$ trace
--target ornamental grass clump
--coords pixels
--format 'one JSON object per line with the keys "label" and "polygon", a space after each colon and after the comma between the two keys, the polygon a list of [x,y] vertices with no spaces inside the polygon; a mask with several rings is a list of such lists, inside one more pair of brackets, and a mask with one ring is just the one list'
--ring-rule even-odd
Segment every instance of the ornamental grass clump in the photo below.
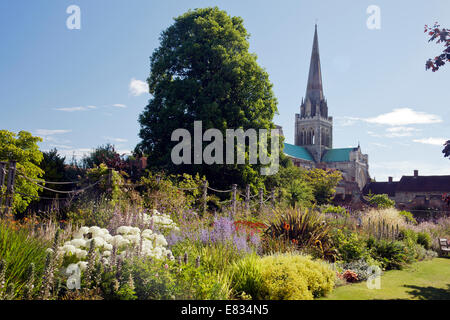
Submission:
{"label": "ornamental grass clump", "polygon": [[4,277],[4,289],[5,291],[9,283],[13,283],[14,295],[19,298],[22,296],[24,287],[28,280],[27,271],[31,263],[35,263],[35,270],[36,276],[40,278],[43,272],[46,258],[46,250],[50,244],[49,242],[33,237],[24,229],[7,221],[0,221],[0,257],[5,262]]}
{"label": "ornamental grass clump", "polygon": [[331,235],[331,227],[326,221],[325,217],[318,212],[312,209],[302,209],[297,208],[293,209],[289,209],[280,212],[276,212],[276,218],[268,223],[269,226],[264,236],[279,239],[283,239],[293,243],[297,248],[302,249],[308,252],[310,251],[321,258],[331,261],[335,261],[337,255],[337,251],[334,247]]}

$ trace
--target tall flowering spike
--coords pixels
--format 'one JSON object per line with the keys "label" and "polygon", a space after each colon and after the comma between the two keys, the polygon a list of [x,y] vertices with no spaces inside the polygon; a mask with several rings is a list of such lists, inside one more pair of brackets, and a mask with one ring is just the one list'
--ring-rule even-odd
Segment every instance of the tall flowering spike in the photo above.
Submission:
{"label": "tall flowering spike", "polygon": [[183,259],[184,264],[188,264],[188,254],[189,253],[185,252]]}
{"label": "tall flowering spike", "polygon": [[13,300],[15,297],[16,296],[15,291],[15,287],[14,283],[11,282],[7,284],[5,295],[6,300]]}
{"label": "tall flowering spike", "polygon": [[135,289],[133,277],[131,272],[130,272],[128,281],[127,283],[130,289],[133,290]]}
{"label": "tall flowering spike", "polygon": [[35,278],[35,267],[34,263],[31,263],[27,271],[27,280],[26,284],[24,288],[24,298],[28,300],[32,300],[33,298],[33,294]]}
{"label": "tall flowering spike", "polygon": [[5,292],[5,288],[6,270],[6,264],[4,260],[1,260],[0,263],[0,300],[3,300],[4,296],[3,295],[4,290]]}
{"label": "tall flowering spike", "polygon": [[90,287],[92,282],[92,276],[94,271],[95,261],[95,241],[93,238],[90,243],[90,247],[87,258],[88,259],[88,263],[87,265],[85,278],[87,287]]}
{"label": "tall flowering spike", "polygon": [[53,252],[56,253],[58,248],[60,234],[61,230],[58,228],[55,233],[54,239],[52,247]]}
{"label": "tall flowering spike", "polygon": [[199,268],[200,266],[200,256],[197,256],[196,261],[196,268]]}
{"label": "tall flowering spike", "polygon": [[48,252],[47,255],[46,260],[43,277],[41,286],[40,295],[40,299],[45,300],[49,299],[50,295],[50,291],[53,285],[53,275],[52,264],[53,266],[52,259],[53,255],[52,252]]}

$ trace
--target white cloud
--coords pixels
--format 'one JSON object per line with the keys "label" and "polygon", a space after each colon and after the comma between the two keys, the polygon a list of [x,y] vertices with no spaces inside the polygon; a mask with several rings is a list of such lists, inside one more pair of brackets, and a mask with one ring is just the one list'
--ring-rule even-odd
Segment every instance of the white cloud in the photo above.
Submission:
{"label": "white cloud", "polygon": [[427,138],[417,139],[413,140],[413,142],[425,144],[440,146],[444,146],[444,145],[447,140],[448,139],[442,138],[437,138],[429,137],[431,138]]}
{"label": "white cloud", "polygon": [[127,108],[127,106],[123,104],[114,104],[113,107],[120,108]]}
{"label": "white cloud", "polygon": [[37,135],[48,136],[50,135],[63,134],[71,132],[73,130],[64,130],[58,129],[60,130],[42,129],[37,129],[36,132]]}
{"label": "white cloud", "polygon": [[58,107],[54,109],[58,111],[69,112],[86,111],[96,109],[98,108],[95,106],[80,106],[78,107]]}
{"label": "white cloud", "polygon": [[439,116],[422,112],[415,111],[409,108],[398,108],[400,109],[395,109],[391,112],[379,115],[379,116],[371,118],[361,119],[369,123],[394,126],[400,126],[416,124],[426,124],[439,123],[443,121]]}
{"label": "white cloud", "polygon": [[149,91],[148,85],[146,82],[132,78],[130,82],[129,87],[130,94],[131,94],[134,96],[139,96]]}
{"label": "white cloud", "polygon": [[104,138],[104,139],[115,142],[119,143],[123,143],[128,142],[128,140],[123,138],[106,137],[105,137]]}
{"label": "white cloud", "polygon": [[420,131],[421,130],[411,127],[390,127],[392,128],[387,128],[386,131],[387,132],[386,137],[394,138],[397,137],[403,137],[412,136],[414,132]]}

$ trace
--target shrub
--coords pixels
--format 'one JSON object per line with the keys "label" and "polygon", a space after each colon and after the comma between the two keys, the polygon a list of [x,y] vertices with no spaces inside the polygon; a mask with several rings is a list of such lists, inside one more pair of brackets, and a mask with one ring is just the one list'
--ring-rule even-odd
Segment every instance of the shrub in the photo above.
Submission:
{"label": "shrub", "polygon": [[[372,266],[378,266],[378,263],[369,257],[367,260],[363,259],[346,263],[341,263],[337,264],[338,268],[344,271],[351,271],[356,274],[357,281],[363,281],[367,280],[372,273],[370,272],[369,268]],[[343,273],[343,277],[346,278],[344,274]]]}
{"label": "shrub", "polygon": [[401,216],[403,216],[406,222],[414,224],[417,224],[417,222],[412,213],[407,211],[400,211],[399,214]]}
{"label": "shrub", "polygon": [[332,291],[336,275],[334,271],[326,263],[314,261],[309,257],[300,255],[289,254],[275,255],[267,256],[261,259],[261,272],[263,280],[263,287],[261,292],[259,298],[271,300],[310,300],[318,297],[323,296]]}
{"label": "shrub", "polygon": [[326,214],[328,213],[335,214],[348,217],[349,215],[347,211],[344,207],[338,206],[329,205],[325,207],[325,208],[322,212]]}
{"label": "shrub", "polygon": [[390,199],[387,194],[377,194],[373,195],[369,195],[369,202],[370,204],[375,206],[380,209],[384,209],[393,208],[395,205],[395,201]]}
{"label": "shrub", "polygon": [[384,270],[401,269],[407,264],[414,261],[414,252],[410,249],[402,242],[398,241],[376,240],[374,238],[370,238],[367,242],[367,246],[371,251],[371,256],[376,260],[380,262],[381,266]]}
{"label": "shrub", "polygon": [[269,227],[266,231],[266,235],[275,238],[284,238],[294,243],[300,248],[313,249],[316,254],[322,258],[334,261],[336,258],[337,252],[333,245],[330,232],[331,228],[326,222],[325,218],[321,214],[314,210],[303,210],[297,208],[295,209],[287,209],[289,210],[277,214],[277,218],[268,223]]}
{"label": "shrub", "polygon": [[417,243],[421,245],[427,250],[428,250],[431,248],[432,244],[432,240],[430,234],[426,232],[419,232],[417,235]]}
{"label": "shrub", "polygon": [[354,233],[347,230],[338,229],[334,229],[333,236],[333,240],[338,252],[340,259],[346,262],[349,262],[359,260],[368,256],[365,241],[359,237],[357,233]]}

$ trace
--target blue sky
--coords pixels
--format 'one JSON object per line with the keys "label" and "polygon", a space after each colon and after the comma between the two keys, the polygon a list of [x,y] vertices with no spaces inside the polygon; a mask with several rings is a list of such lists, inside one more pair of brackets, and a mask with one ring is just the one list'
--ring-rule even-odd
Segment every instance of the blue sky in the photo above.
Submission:
{"label": "blue sky", "polygon": [[[241,16],[250,35],[250,50],[258,56],[258,63],[268,71],[279,105],[275,122],[283,127],[287,142],[294,143],[294,114],[298,113],[301,100],[305,93],[315,23],[317,18],[324,88],[330,115],[334,117],[334,148],[362,145],[362,152],[369,154],[370,175],[380,181],[392,176],[397,179],[417,169],[423,174],[450,174],[450,161],[443,158],[441,142],[450,139],[448,93],[449,65],[437,72],[425,71],[425,60],[442,52],[441,46],[427,42],[428,38],[423,32],[424,25],[439,21],[444,27],[450,27],[450,2],[446,0],[416,1],[347,0],[335,1],[252,0],[194,1],[109,0],[35,1],[1,1],[0,6],[0,128],[15,131],[26,130],[43,137],[42,151],[55,147],[70,158],[73,153],[80,155],[101,144],[112,143],[122,152],[132,150],[138,141],[138,117],[151,96],[142,89],[142,82],[149,76],[149,57],[158,45],[160,32],[172,24],[173,18],[191,9],[216,5],[234,16]],[[74,4],[81,8],[81,30],[70,30],[66,27],[67,7]],[[381,11],[381,29],[371,31],[366,24],[369,15],[366,11],[369,5],[378,5]]]}

